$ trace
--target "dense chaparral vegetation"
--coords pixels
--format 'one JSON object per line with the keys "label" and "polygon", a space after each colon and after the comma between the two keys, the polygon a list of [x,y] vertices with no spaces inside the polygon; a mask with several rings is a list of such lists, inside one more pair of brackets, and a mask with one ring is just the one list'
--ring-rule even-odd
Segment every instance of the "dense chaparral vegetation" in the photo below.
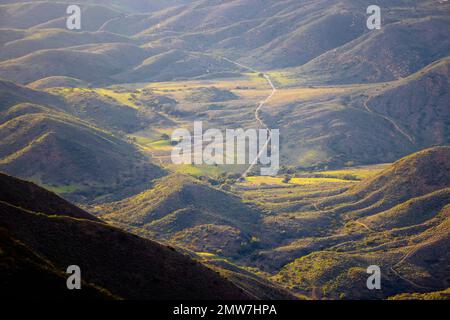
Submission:
{"label": "dense chaparral vegetation", "polygon": [[[383,15],[381,30],[368,30],[366,24],[368,0],[225,0],[221,1],[203,0],[88,0],[78,1],[82,11],[82,30],[66,29],[66,9],[71,1],[1,1],[0,6],[0,242],[0,295],[9,297],[110,299],[448,299],[450,283],[450,133],[450,63],[450,3],[434,1],[377,0]],[[241,179],[248,165],[176,165],[171,162],[172,132],[178,128],[192,129],[193,121],[202,121],[205,128],[232,129],[279,128],[281,137],[280,170],[277,176],[261,176],[257,166]],[[84,271],[82,292],[65,290],[66,266],[77,260]],[[382,290],[367,289],[367,266],[376,264],[383,270]],[[31,282],[43,290],[24,290]]]}

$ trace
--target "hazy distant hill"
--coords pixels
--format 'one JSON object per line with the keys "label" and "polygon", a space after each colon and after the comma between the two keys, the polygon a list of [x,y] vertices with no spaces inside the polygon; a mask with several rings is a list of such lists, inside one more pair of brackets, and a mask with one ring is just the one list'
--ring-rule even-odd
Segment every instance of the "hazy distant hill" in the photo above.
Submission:
{"label": "hazy distant hill", "polygon": [[107,82],[110,77],[138,63],[140,58],[144,56],[141,49],[135,46],[124,44],[110,44],[106,46],[77,47],[62,49],[55,49],[41,50],[27,55],[20,58],[8,60],[0,63],[0,75],[4,77],[22,84],[26,84],[40,79],[52,76],[66,76],[80,79],[89,82]]}
{"label": "hazy distant hill", "polygon": [[102,32],[72,32],[68,30],[54,29],[44,29],[46,30],[38,31],[34,30],[32,31],[28,30],[23,38],[8,42],[3,45],[0,56],[1,60],[6,60],[21,57],[39,50],[64,48],[78,46],[88,44],[115,43],[127,43],[131,42],[128,38],[110,33]]}
{"label": "hazy distant hill", "polygon": [[[156,2],[136,1],[124,5],[114,1],[90,1],[83,8],[84,26],[81,33],[65,31],[65,3],[40,2],[7,4],[0,7],[2,26],[3,59],[17,58],[40,49],[60,49],[81,44],[107,42],[133,43],[149,49],[148,54],[132,67],[128,65],[126,70],[98,66],[93,59],[77,51],[70,53],[77,66],[83,64],[105,78],[120,73],[119,80],[124,81],[139,81],[177,79],[225,71],[217,68],[216,63],[204,56],[198,61],[186,57],[164,56],[165,64],[153,63],[161,59],[161,54],[169,54],[173,50],[194,56],[200,53],[218,53],[264,69],[305,66],[291,71],[298,76],[306,76],[334,82],[382,81],[396,79],[416,71],[433,61],[449,54],[449,49],[444,30],[448,23],[448,4],[431,1],[416,1],[412,3],[383,1],[385,26],[379,31],[370,33],[365,26],[366,10],[371,1],[356,2],[344,0],[305,2],[289,0],[280,1],[238,0],[240,1],[184,1]],[[0,75],[22,82],[38,80],[33,76],[22,74],[21,65],[31,68],[30,63],[45,76],[76,76],[70,61],[52,55],[37,59],[13,60],[1,66]],[[47,63],[47,59],[60,59],[67,67],[57,66],[51,68]],[[226,71],[235,71],[235,66],[224,64]],[[96,77],[90,77],[89,81],[101,81]],[[20,74],[12,77],[12,70]],[[33,19],[24,19],[32,13]],[[119,58],[115,63],[123,66]],[[177,67],[167,68],[168,63]],[[20,28],[29,29],[21,33]]]}
{"label": "hazy distant hill", "polygon": [[[24,2],[10,1],[2,1],[5,5],[0,6],[0,27],[5,28],[16,28],[20,29],[25,28],[51,28],[55,27],[62,28],[66,28],[66,9],[70,3],[62,1],[28,1]],[[83,27],[88,31],[95,31],[105,22],[121,13],[109,7],[93,5],[86,5],[82,7],[83,21]]]}
{"label": "hazy distant hill", "polygon": [[413,19],[387,25],[378,32],[369,33],[335,50],[325,53],[294,72],[301,75],[305,74],[309,77],[320,77],[322,82],[343,83],[380,82],[394,80],[408,76],[435,61],[448,56],[450,52],[450,41],[444,34],[450,23],[450,17],[446,16],[430,17],[419,19]]}

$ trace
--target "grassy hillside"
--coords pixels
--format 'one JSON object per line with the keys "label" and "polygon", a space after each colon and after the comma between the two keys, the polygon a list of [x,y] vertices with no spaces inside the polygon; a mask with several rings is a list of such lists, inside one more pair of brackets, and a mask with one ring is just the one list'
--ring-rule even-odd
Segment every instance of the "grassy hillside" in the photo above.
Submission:
{"label": "grassy hillside", "polygon": [[51,88],[59,87],[72,88],[84,88],[89,85],[85,82],[74,78],[62,76],[53,76],[51,77],[43,78],[29,84],[28,83],[28,87],[33,89],[40,90]]}
{"label": "grassy hillside", "polygon": [[162,175],[163,171],[159,168],[148,163],[147,159],[133,146],[105,131],[100,130],[88,123],[61,112],[43,106],[28,104],[18,104],[2,114],[0,130],[1,141],[0,164],[1,170],[20,177],[29,179],[47,186],[60,193],[82,200],[91,200],[100,195],[104,195],[121,188],[120,194],[134,192],[144,185],[148,186],[153,179]]}
{"label": "grassy hillside", "polygon": [[450,151],[450,147],[439,147],[425,150],[402,159],[397,162],[377,176],[369,179],[351,188],[346,192],[340,195],[324,200],[318,203],[319,208],[331,208],[337,212],[349,212],[353,217],[364,216],[386,209],[412,198],[418,197],[447,187],[450,180],[449,174],[450,164],[449,159]]}
{"label": "grassy hillside", "polygon": [[[284,162],[292,166],[309,167],[325,166],[340,167],[350,161],[355,164],[369,164],[395,161],[404,156],[431,146],[448,144],[448,110],[447,106],[448,94],[448,57],[433,63],[401,80],[370,85],[332,86],[318,86],[284,89],[277,93],[271,102],[272,108],[266,107],[261,116],[273,127],[278,127],[288,143],[281,144],[281,152]],[[283,102],[278,102],[279,99],[289,99]],[[286,92],[292,92],[289,98]]]}
{"label": "grassy hillside", "polygon": [[446,290],[429,293],[419,294],[421,293],[414,293],[402,294],[391,297],[389,298],[392,300],[449,300],[450,296],[450,289],[446,289]]}
{"label": "grassy hillside", "polygon": [[172,50],[154,55],[142,61],[142,63],[131,70],[115,76],[116,79],[122,82],[129,82],[164,81],[179,79],[194,78],[202,76],[212,76],[234,71],[238,75],[239,68],[232,64],[223,60],[199,53],[193,53],[177,50]]}
{"label": "grassy hillside", "polygon": [[[449,206],[448,147],[440,147],[427,150],[411,155],[388,167],[374,170],[372,174],[364,173],[366,178],[360,182],[338,183],[333,186],[319,181],[312,185],[297,185],[293,182],[281,184],[256,186],[243,183],[235,192],[243,195],[245,201],[275,213],[263,220],[268,230],[276,230],[284,236],[271,248],[261,248],[239,258],[237,263],[252,266],[269,273],[272,279],[288,287],[295,292],[317,299],[380,299],[407,292],[429,292],[442,290],[448,287],[448,239],[450,232],[448,228],[448,210]],[[366,268],[374,263],[382,269],[382,291],[368,291],[366,285]],[[334,174],[342,174],[343,170],[311,173],[309,175],[330,177]],[[346,177],[352,175],[352,168],[345,170]]]}
{"label": "grassy hillside", "polygon": [[112,97],[92,89],[82,88],[69,88],[54,88],[49,91],[56,95],[61,96],[66,104],[66,111],[75,116],[94,124],[99,127],[112,131],[128,133],[135,132],[144,128],[148,125],[151,118],[156,124],[156,118],[149,115],[145,117],[140,113],[138,109],[120,102]]}
{"label": "grassy hillside", "polygon": [[264,236],[258,222],[261,218],[261,213],[244,204],[235,196],[213,188],[188,176],[175,174],[158,180],[151,189],[133,197],[117,202],[97,206],[93,209],[104,219],[125,227],[145,236],[168,240],[172,239],[176,243],[198,252],[220,252],[226,255],[235,255],[242,251],[251,250],[256,247]]}

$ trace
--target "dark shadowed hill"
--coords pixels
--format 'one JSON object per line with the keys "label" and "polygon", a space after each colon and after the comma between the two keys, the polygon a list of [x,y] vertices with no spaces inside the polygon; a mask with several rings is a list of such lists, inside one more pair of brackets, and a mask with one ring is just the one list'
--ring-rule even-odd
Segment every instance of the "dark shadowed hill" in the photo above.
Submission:
{"label": "dark shadowed hill", "polygon": [[[70,216],[72,208],[66,204],[61,206],[59,215],[52,215],[54,208],[45,209],[45,202],[33,205],[28,197],[27,189],[34,188],[36,193],[44,194],[42,201],[49,203],[63,203],[61,199],[36,187],[6,176],[1,176],[8,186],[14,188],[15,206],[7,202],[11,196],[2,192],[0,200],[0,224],[2,241],[1,260],[14,262],[0,264],[2,270],[1,275],[2,285],[7,284],[6,288],[11,288],[10,284],[19,274],[29,272],[37,277],[33,280],[45,285],[42,289],[45,294],[40,298],[55,297],[58,292],[63,293],[62,298],[71,296],[64,291],[65,280],[62,274],[68,266],[76,264],[81,267],[83,280],[90,284],[82,298],[111,298],[111,294],[98,288],[104,288],[117,297],[128,299],[241,299],[250,298],[244,292],[209,269],[172,249],[127,233],[102,223],[66,216],[62,210],[66,207]],[[2,290],[1,295],[5,297],[17,295]],[[38,208],[39,213],[24,208]],[[30,292],[30,297],[38,298],[35,292]]]}
{"label": "dark shadowed hill", "polygon": [[2,201],[25,210],[51,215],[65,215],[73,218],[90,220],[99,222],[99,219],[84,211],[74,205],[50,192],[44,189],[39,187],[33,183],[25,181],[0,173],[0,182],[1,186],[0,193],[0,201]]}
{"label": "dark shadowed hill", "polygon": [[17,104],[26,102],[45,105],[54,105],[61,104],[62,101],[55,96],[39,91],[30,89],[6,80],[0,79],[0,112],[5,111],[9,108]]}
{"label": "dark shadowed hill", "polygon": [[1,288],[0,297],[10,299],[50,299],[54,300],[79,299],[119,299],[111,294],[106,290],[82,281],[82,290],[67,290],[66,284],[67,274],[58,269],[48,260],[37,254],[22,243],[12,238],[6,229],[0,228],[0,270],[1,268],[0,280]]}

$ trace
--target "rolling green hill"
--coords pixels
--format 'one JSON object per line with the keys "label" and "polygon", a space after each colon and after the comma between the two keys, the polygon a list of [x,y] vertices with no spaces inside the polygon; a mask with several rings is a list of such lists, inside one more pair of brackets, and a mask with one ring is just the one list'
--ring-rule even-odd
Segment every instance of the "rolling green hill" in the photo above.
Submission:
{"label": "rolling green hill", "polygon": [[[448,164],[449,147],[442,147],[423,151],[401,160],[379,174],[361,182],[336,196],[323,196],[318,198],[304,196],[304,201],[311,203],[317,214],[322,213],[325,225],[327,216],[336,220],[320,237],[305,236],[270,250],[264,249],[257,254],[253,253],[252,263],[270,270],[273,279],[287,285],[296,292],[306,294],[315,298],[352,299],[374,299],[385,298],[404,292],[426,292],[442,290],[448,287],[449,204],[449,189]],[[371,291],[366,288],[366,267],[374,264],[380,266],[383,274],[383,286],[381,291]],[[292,214],[300,218],[310,210],[305,206]]]}
{"label": "rolling green hill", "polygon": [[446,188],[450,180],[450,164],[449,159],[450,151],[450,147],[439,147],[425,150],[402,159],[397,162],[377,176],[366,180],[350,189],[342,194],[317,203],[320,208],[331,208],[338,213],[347,212],[354,217],[358,217],[370,215],[381,211],[412,198],[423,196],[429,193]]}
{"label": "rolling green hill", "polygon": [[85,82],[74,78],[62,76],[53,76],[51,77],[43,78],[29,84],[26,86],[32,89],[41,90],[58,87],[73,88],[84,88],[89,85]]}
{"label": "rolling green hill", "polygon": [[213,188],[188,176],[176,174],[159,179],[151,189],[133,197],[116,202],[97,206],[93,209],[104,219],[112,222],[145,236],[168,240],[172,239],[176,243],[198,252],[222,252],[228,256],[237,254],[242,251],[250,250],[266,240],[260,225],[261,213],[242,203],[238,197]]}
{"label": "rolling green hill", "polygon": [[125,194],[136,191],[136,187],[148,186],[154,178],[161,176],[164,172],[159,168],[150,164],[142,154],[133,146],[105,131],[101,131],[88,123],[61,112],[42,106],[24,103],[16,105],[0,116],[0,134],[1,138],[0,167],[2,171],[43,184],[63,194],[77,199],[92,200],[97,196],[107,194],[117,187],[121,188]]}

